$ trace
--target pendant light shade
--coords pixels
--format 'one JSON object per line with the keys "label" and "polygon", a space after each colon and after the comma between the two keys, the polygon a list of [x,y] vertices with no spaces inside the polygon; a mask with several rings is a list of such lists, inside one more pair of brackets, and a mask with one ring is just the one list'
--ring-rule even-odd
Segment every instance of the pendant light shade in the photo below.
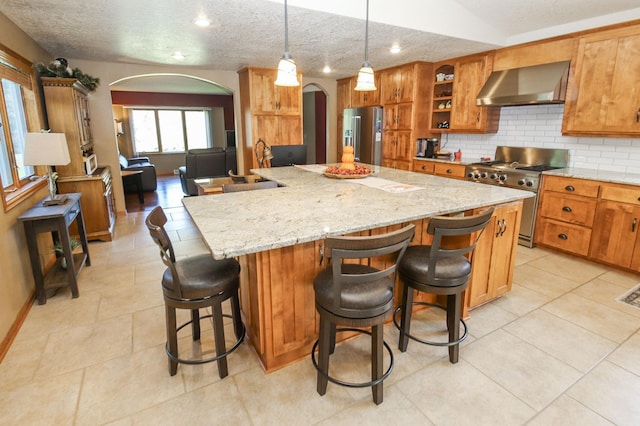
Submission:
{"label": "pendant light shade", "polygon": [[297,68],[292,56],[289,51],[288,38],[288,25],[287,4],[287,0],[284,1],[285,13],[285,51],[280,60],[278,65],[277,76],[276,80],[274,84],[278,86],[299,86],[299,82],[297,76]]}
{"label": "pendant light shade", "polygon": [[377,90],[374,79],[374,72],[372,67],[368,60],[368,34],[369,0],[367,0],[366,7],[366,21],[365,44],[365,61],[362,66],[358,74],[356,88],[355,86],[354,90],[359,91],[373,91]]}

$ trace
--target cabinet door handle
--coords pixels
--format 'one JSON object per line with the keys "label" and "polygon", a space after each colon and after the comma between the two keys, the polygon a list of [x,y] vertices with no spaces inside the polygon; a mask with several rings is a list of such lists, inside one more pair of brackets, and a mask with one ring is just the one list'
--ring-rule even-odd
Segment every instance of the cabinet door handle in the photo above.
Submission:
{"label": "cabinet door handle", "polygon": [[567,206],[565,206],[561,209],[565,212],[572,212],[572,211],[571,207]]}
{"label": "cabinet door handle", "polygon": [[636,122],[640,122],[640,110],[639,108],[636,114]]}
{"label": "cabinet door handle", "polygon": [[451,169],[447,169],[446,172],[448,174],[452,174],[453,172],[453,170]]}
{"label": "cabinet door handle", "polygon": [[568,240],[568,236],[566,234],[562,233],[558,235],[558,239],[559,238],[563,240]]}
{"label": "cabinet door handle", "polygon": [[480,121],[480,112],[478,112],[477,115],[477,123],[481,122]]}
{"label": "cabinet door handle", "polygon": [[500,234],[501,237],[507,229],[507,226],[506,219],[503,219],[503,228]]}
{"label": "cabinet door handle", "polygon": [[634,218],[632,222],[631,232],[635,232],[636,227],[637,223],[637,218]]}
{"label": "cabinet door handle", "polygon": [[322,266],[324,258],[324,249],[322,245],[320,245],[319,248],[319,258],[320,256],[319,266]]}
{"label": "cabinet door handle", "polygon": [[569,185],[565,187],[565,190],[572,192],[576,190],[575,189],[573,186]]}
{"label": "cabinet door handle", "polygon": [[497,231],[495,236],[498,237],[501,233],[502,227],[502,223],[499,219],[497,222],[498,226],[498,231]]}

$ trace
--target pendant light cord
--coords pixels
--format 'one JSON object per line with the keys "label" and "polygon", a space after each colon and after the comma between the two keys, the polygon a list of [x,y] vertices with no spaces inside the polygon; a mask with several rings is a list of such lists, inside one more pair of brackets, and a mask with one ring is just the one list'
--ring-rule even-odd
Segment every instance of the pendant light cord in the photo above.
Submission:
{"label": "pendant light cord", "polygon": [[366,20],[365,41],[365,62],[368,63],[368,31],[369,11],[369,0],[367,0],[366,3]]}
{"label": "pendant light cord", "polygon": [[287,4],[287,0],[284,0],[285,14],[285,52],[289,52],[288,37],[288,19]]}

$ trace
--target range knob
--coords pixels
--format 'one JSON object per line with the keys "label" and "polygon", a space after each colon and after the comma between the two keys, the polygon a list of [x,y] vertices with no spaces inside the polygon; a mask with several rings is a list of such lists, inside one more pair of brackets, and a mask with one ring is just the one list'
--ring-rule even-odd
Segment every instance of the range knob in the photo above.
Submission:
{"label": "range knob", "polygon": [[477,172],[474,173],[474,178],[477,179],[481,178],[480,177],[480,174]]}
{"label": "range knob", "polygon": [[505,181],[507,180],[507,175],[505,174],[503,174],[499,176],[499,180],[504,182]]}
{"label": "range knob", "polygon": [[468,178],[472,178],[474,177],[474,173],[473,172],[469,172],[468,174],[467,172],[467,176]]}
{"label": "range knob", "polygon": [[497,180],[498,178],[498,174],[494,172],[494,173],[491,174],[490,178],[493,180]]}
{"label": "range knob", "polygon": [[535,184],[534,183],[533,181],[527,181],[526,184],[526,186],[531,187]]}
{"label": "range knob", "polygon": [[517,184],[521,186],[525,185],[525,179],[519,179],[517,183],[519,183]]}
{"label": "range knob", "polygon": [[482,178],[485,179],[487,178],[488,174],[487,172],[482,172],[481,175]]}

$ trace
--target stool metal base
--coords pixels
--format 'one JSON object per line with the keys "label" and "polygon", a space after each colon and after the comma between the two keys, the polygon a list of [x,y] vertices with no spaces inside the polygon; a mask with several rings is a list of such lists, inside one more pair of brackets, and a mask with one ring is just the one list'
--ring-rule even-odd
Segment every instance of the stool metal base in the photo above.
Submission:
{"label": "stool metal base", "polygon": [[[330,382],[347,387],[358,388],[369,387],[374,386],[380,383],[388,377],[392,371],[394,366],[394,359],[392,351],[389,345],[383,340],[383,344],[389,354],[390,360],[390,365],[386,372],[379,378],[372,381],[361,383],[354,383],[342,381],[332,377],[327,373],[321,370],[317,362],[315,354],[317,347],[319,344],[319,338],[314,344],[311,353],[312,362],[318,373],[327,378]],[[364,330],[352,328],[336,328],[336,333],[339,332],[349,331],[367,334],[371,336],[371,332]]]}
{"label": "stool metal base", "polygon": [[[452,346],[457,345],[466,339],[468,335],[467,325],[464,320],[460,317],[460,322],[464,328],[464,332],[462,336],[458,339],[454,341],[444,342],[436,342],[422,339],[414,336],[409,333],[405,332],[405,335],[412,340],[425,344],[435,346],[448,347]],[[394,312],[393,321],[397,329],[402,333],[401,327],[397,319],[398,313],[400,313],[402,309],[402,306],[399,306]],[[434,307],[441,309],[446,311],[446,308],[437,304],[433,303],[423,302],[413,302],[412,305],[418,305]]]}
{"label": "stool metal base", "polygon": [[[241,324],[242,328],[241,336],[237,338],[237,340],[232,347],[227,350],[223,353],[212,357],[200,359],[184,359],[170,353],[168,346],[168,342],[165,346],[165,350],[168,357],[172,360],[179,363],[191,365],[197,365],[216,361],[227,356],[238,348],[243,341],[246,335],[246,330],[244,324]],[[194,321],[189,321],[176,328],[176,335],[183,327],[190,325]],[[212,318],[212,315],[206,315],[198,318],[201,320],[207,318]],[[221,316],[228,318],[233,319],[232,315],[224,314]]]}

